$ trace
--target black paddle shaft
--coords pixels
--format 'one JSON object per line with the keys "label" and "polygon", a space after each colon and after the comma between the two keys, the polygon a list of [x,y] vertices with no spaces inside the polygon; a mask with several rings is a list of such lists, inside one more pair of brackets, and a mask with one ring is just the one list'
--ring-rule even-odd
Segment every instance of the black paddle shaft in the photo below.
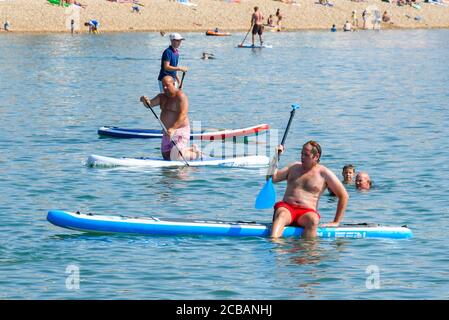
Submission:
{"label": "black paddle shaft", "polygon": [[[284,145],[285,141],[287,137],[290,126],[292,121],[295,114],[296,109],[293,109],[291,112],[289,120],[283,136],[281,143],[281,145]],[[280,157],[280,153],[278,153],[278,161]]]}
{"label": "black paddle shaft", "polygon": [[186,73],[184,71],[183,73],[179,87],[179,89],[182,89],[182,87],[184,79]]}

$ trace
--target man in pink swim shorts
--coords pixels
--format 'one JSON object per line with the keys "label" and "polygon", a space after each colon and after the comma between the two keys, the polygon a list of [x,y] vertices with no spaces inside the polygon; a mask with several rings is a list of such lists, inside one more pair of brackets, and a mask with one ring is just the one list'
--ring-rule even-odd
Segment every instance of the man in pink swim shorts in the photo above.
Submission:
{"label": "man in pink swim shorts", "polygon": [[[170,76],[165,76],[162,80],[162,84],[164,92],[159,94],[150,100],[145,96],[140,97],[140,101],[145,103],[152,107],[159,106],[161,110],[160,119],[167,129],[168,135],[164,132],[161,145],[161,152],[164,160],[180,161],[183,157],[187,160],[192,160],[200,158],[201,154],[196,145],[189,147],[190,137],[190,127],[188,115],[188,99],[184,92],[180,89],[176,88],[174,79]],[[176,142],[174,145],[172,141]]]}

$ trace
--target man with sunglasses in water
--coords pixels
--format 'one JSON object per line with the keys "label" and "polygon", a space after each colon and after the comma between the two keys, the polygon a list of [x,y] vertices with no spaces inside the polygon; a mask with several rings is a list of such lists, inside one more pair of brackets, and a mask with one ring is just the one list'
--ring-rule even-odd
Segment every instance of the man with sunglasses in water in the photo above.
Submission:
{"label": "man with sunglasses in water", "polygon": [[[298,226],[305,228],[302,234],[302,238],[315,238],[317,235],[317,230],[320,219],[319,213],[317,212],[319,199],[323,192],[328,188],[338,197],[338,202],[335,217],[332,223],[321,225],[324,227],[337,227],[343,218],[349,197],[347,192],[342,183],[332,171],[319,163],[322,153],[320,145],[314,141],[308,141],[303,145],[301,155],[301,162],[295,162],[290,164],[286,167],[279,170],[275,170],[272,180],[275,183],[287,180],[287,187],[282,201],[276,203],[274,207],[273,223],[271,235],[274,238],[280,237],[284,231],[284,227],[289,225]],[[282,153],[285,149],[281,144],[277,150]]]}

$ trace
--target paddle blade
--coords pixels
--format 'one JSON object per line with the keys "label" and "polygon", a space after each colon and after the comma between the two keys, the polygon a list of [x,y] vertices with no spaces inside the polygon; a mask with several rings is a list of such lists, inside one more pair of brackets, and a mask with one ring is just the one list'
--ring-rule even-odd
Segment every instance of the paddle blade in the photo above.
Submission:
{"label": "paddle blade", "polygon": [[276,194],[272,180],[271,176],[268,181],[266,183],[263,188],[259,193],[259,194],[256,199],[255,206],[256,209],[264,209],[273,208],[274,205],[276,201]]}

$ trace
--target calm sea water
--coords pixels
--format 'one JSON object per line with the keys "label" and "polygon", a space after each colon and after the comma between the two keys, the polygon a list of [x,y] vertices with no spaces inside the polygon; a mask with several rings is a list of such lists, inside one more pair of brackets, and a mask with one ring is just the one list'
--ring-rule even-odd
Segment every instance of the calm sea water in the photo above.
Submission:
{"label": "calm sea water", "polygon": [[[169,39],[151,33],[84,35],[29,35],[1,34],[0,39],[0,286],[1,299],[449,299],[449,280],[447,228],[449,223],[448,177],[449,71],[449,30],[418,30],[345,33],[311,32],[267,34],[266,39],[274,48],[265,50],[235,49],[245,34],[220,38],[206,37],[202,34],[187,34],[182,47],[180,64],[190,67],[183,84],[191,105],[190,118],[208,127],[233,128],[268,123],[275,129],[284,130],[292,103],[302,104],[291,128],[281,165],[297,160],[302,143],[310,139],[318,140],[323,146],[322,162],[339,175],[344,164],[353,163],[360,170],[368,171],[374,180],[374,189],[364,194],[349,188],[350,199],[345,222],[372,222],[391,225],[409,225],[415,236],[409,240],[348,239],[307,241],[288,239],[276,242],[262,238],[160,237],[84,234],[55,227],[45,220],[48,209],[158,217],[270,221],[272,210],[255,210],[252,205],[265,180],[257,169],[210,168],[120,170],[87,168],[83,164],[90,153],[114,156],[158,156],[158,141],[102,139],[95,132],[102,124],[129,127],[158,128],[157,120],[137,101],[142,93],[151,96],[158,91],[156,80],[161,53]],[[320,211],[325,222],[333,219],[336,201],[325,193],[320,203]],[[73,267],[80,269],[80,285],[78,291],[65,284]],[[369,286],[369,271],[379,269],[379,288]],[[200,57],[203,51],[215,53],[216,60],[202,61]],[[276,186],[279,199],[285,189],[285,183]]]}

